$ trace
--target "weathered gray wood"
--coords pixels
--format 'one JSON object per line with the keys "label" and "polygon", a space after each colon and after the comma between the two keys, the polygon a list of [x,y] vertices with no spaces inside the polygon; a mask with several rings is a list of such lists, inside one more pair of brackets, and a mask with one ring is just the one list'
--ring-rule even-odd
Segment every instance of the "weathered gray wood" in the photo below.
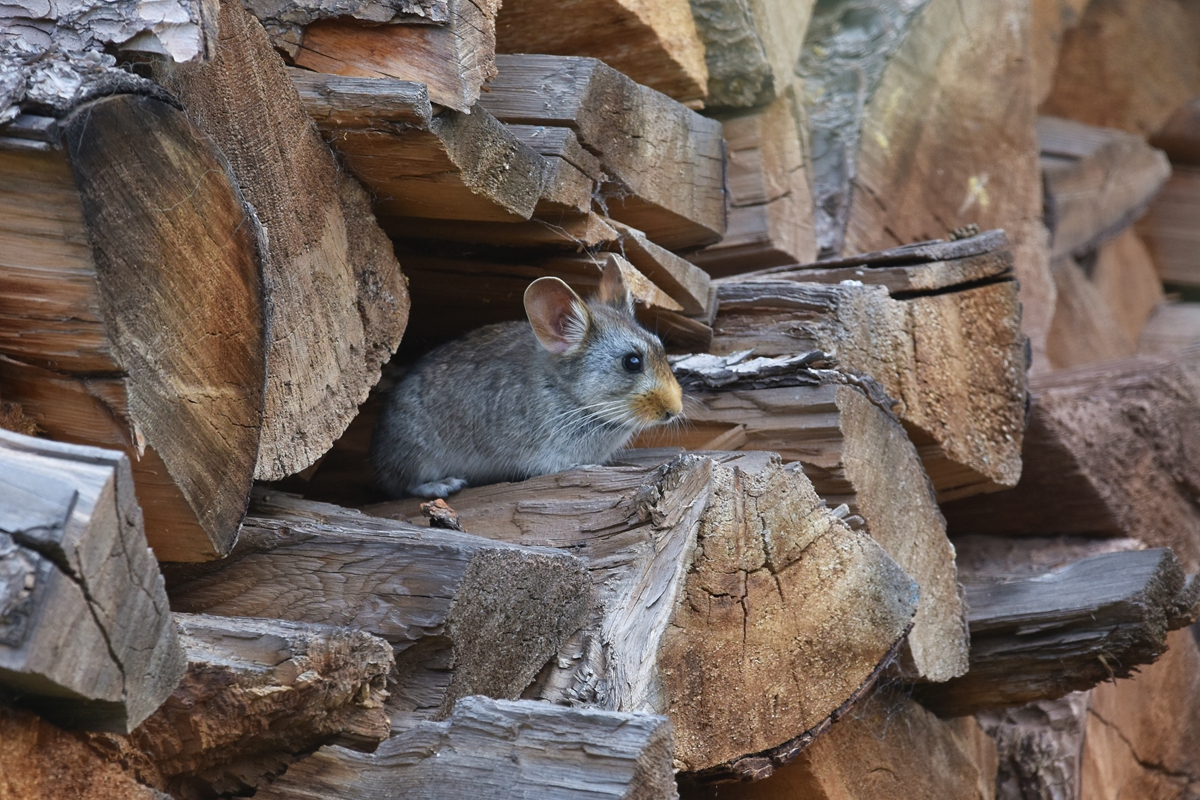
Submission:
{"label": "weathered gray wood", "polygon": [[1153,546],[1170,546],[1189,571],[1200,569],[1200,514],[1194,502],[1194,486],[1200,486],[1200,421],[1194,411],[1200,395],[1200,353],[1191,350],[1167,356],[1146,356],[1085,366],[1030,380],[1032,403],[1023,451],[1024,470],[1015,489],[942,505],[952,534],[983,533],[1044,536],[1065,534],[1137,538]]}
{"label": "weathered gray wood", "polygon": [[724,158],[720,122],[707,119],[655,91],[638,84],[595,59],[536,55],[498,55],[499,73],[478,103],[504,123],[566,127],[574,130],[581,144],[599,157],[609,179],[599,192],[608,216],[641,230],[650,240],[671,250],[717,241],[725,231]]}
{"label": "weathered gray wood", "polygon": [[498,701],[480,697],[461,698],[447,720],[441,722],[423,721],[391,738],[371,755],[328,746],[293,766],[272,784],[259,790],[255,797],[272,800],[383,800],[400,796],[452,800],[468,797],[490,800],[517,797],[550,797],[563,800],[671,800],[677,796],[671,764],[671,726],[664,717],[643,713],[627,713],[581,708],[567,708],[537,701]]}
{"label": "weathered gray wood", "polygon": [[1186,577],[1173,552],[1164,548],[1109,553],[1079,560],[1059,570],[1035,576],[965,583],[971,635],[970,668],[966,675],[943,684],[918,686],[917,698],[941,716],[959,716],[987,708],[996,708],[1055,698],[1119,677],[1129,677],[1137,665],[1152,662],[1165,651],[1167,631],[1193,623],[1200,608],[1200,586],[1194,576]]}
{"label": "weathered gray wood", "polygon": [[127,736],[108,736],[99,741],[134,770],[141,780],[177,798],[202,798],[249,791],[294,760],[330,743],[369,752],[391,734],[385,706],[386,681],[395,664],[391,646],[381,639],[358,630],[277,620],[175,614],[181,641],[187,652],[187,671],[182,681],[158,711]]}
{"label": "weathered gray wood", "polygon": [[221,32],[216,57],[204,65],[159,66],[155,77],[179,97],[191,120],[219,145],[266,234],[263,250],[263,273],[271,296],[267,304],[271,334],[260,447],[255,473],[257,479],[276,480],[308,468],[340,437],[398,345],[407,321],[408,299],[404,279],[387,239],[372,218],[368,199],[356,182],[342,172],[310,121],[280,59],[259,23],[234,0],[226,0],[221,7]]}
{"label": "weathered gray wood", "polygon": [[[932,274],[919,276],[924,267],[913,266],[914,277],[875,286],[848,275],[853,282],[832,284],[802,283],[804,270],[717,281],[720,305],[710,352],[723,355],[751,349],[758,356],[778,356],[816,350],[832,353],[842,368],[874,377],[898,403],[895,410],[913,440],[941,501],[1016,484],[1020,474],[1020,440],[1024,424],[1026,355],[1015,281],[1003,270],[988,279],[950,286],[936,286],[940,280],[971,273],[970,269],[929,270]],[[937,288],[891,297],[885,284],[931,281]],[[1002,270],[1008,259],[1001,250],[994,259],[984,259],[984,273]]]}
{"label": "weathered gray wood", "polygon": [[157,565],[146,544],[128,459],[117,451],[54,443],[0,430],[0,693],[67,727],[129,732],[164,702],[181,678],[185,663]]}
{"label": "weathered gray wood", "polygon": [[1149,146],[1142,137],[1111,129],[1099,128],[1065,119],[1042,116],[1037,121],[1039,160],[1044,178],[1047,227],[1051,230],[1051,257],[1081,257],[1093,251],[1104,241],[1114,236],[1143,214],[1172,173],[1165,154]]}
{"label": "weathered gray wood", "polygon": [[[867,534],[852,530],[824,506],[797,466],[785,468],[773,454],[748,452],[723,463],[688,454],[657,467],[586,468],[512,484],[467,488],[451,499],[465,530],[490,538],[564,548],[586,559],[593,579],[593,610],[584,629],[569,641],[525,695],[558,703],[591,704],[617,711],[648,710],[669,715],[675,730],[675,763],[678,768],[727,778],[760,772],[791,760],[867,690],[900,646],[916,608],[916,585]],[[406,500],[368,508],[373,513],[420,515],[415,502]],[[829,652],[839,652],[836,668],[826,659]]]}
{"label": "weathered gray wood", "polygon": [[580,561],[560,551],[516,546],[449,531],[433,531],[324,504],[306,502],[283,495],[262,494],[244,524],[238,548],[220,564],[197,566],[174,565],[167,572],[174,609],[230,616],[260,616],[357,628],[385,638],[397,652],[397,667],[390,685],[389,709],[395,723],[404,714],[430,715],[447,713],[457,698],[471,694],[516,698],[567,637],[579,629],[588,609],[588,577]]}

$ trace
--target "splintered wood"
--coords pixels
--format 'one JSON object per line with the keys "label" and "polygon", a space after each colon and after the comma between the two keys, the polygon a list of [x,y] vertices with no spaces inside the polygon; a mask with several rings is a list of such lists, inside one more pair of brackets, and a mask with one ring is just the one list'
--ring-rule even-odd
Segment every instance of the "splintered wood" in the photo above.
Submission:
{"label": "splintered wood", "polygon": [[[791,759],[855,703],[899,649],[916,610],[918,588],[874,540],[851,529],[825,508],[798,466],[784,467],[776,455],[738,454],[723,463],[688,454],[657,468],[589,468],[507,485],[467,489],[453,497],[463,528],[473,534],[531,545],[559,546],[586,559],[594,581],[592,611],[584,627],[546,668],[525,695],[568,704],[586,703],[617,711],[648,709],[669,716],[675,731],[675,765],[706,780],[761,776]],[[412,502],[404,501],[372,507],[372,513],[419,513]]]}

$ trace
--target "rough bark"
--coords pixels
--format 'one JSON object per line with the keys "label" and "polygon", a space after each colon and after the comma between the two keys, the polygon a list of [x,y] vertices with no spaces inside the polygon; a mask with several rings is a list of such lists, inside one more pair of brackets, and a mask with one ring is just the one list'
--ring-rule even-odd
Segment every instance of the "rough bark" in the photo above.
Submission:
{"label": "rough bark", "polygon": [[137,726],[165,700],[182,677],[185,660],[169,611],[161,577],[144,535],[128,459],[118,452],[50,442],[0,431],[0,694],[66,726],[125,733]]}
{"label": "rough bark", "polygon": [[546,0],[528,0],[502,7],[496,21],[496,50],[500,53],[533,53],[596,58],[641,84],[663,93],[682,103],[701,103],[707,94],[708,74],[705,62],[706,54],[687,0],[575,0],[567,4]]}
{"label": "rough bark", "polygon": [[1197,465],[1200,452],[1200,425],[1194,412],[1200,387],[1200,363],[1196,352],[1188,351],[1173,356],[1143,357],[1086,366],[1031,380],[1032,407],[1023,450],[1024,469],[1019,483],[1013,490],[942,505],[952,534],[985,533],[1024,535],[1055,535],[1066,534],[1138,538],[1150,545],[1171,547],[1190,573],[1200,567],[1200,518],[1193,500],[1200,482]]}
{"label": "rough bark", "polygon": [[644,444],[680,444],[690,450],[700,449],[721,434],[738,428],[739,445],[727,444],[728,449],[761,450],[779,453],[785,460],[799,462],[818,493],[831,508],[846,504],[849,514],[861,516],[869,533],[921,588],[918,609],[899,664],[909,678],[942,682],[967,671],[967,644],[966,609],[957,586],[953,549],[945,535],[945,525],[916,451],[895,416],[872,402],[876,398],[829,370],[816,370],[814,385],[788,385],[778,378],[779,388],[755,388],[742,374],[716,391],[688,391],[700,408],[688,412],[689,428],[682,438],[667,433],[639,440]]}
{"label": "rough bark", "polygon": [[187,652],[187,674],[163,706],[128,736],[93,735],[90,742],[98,750],[130,767],[141,781],[182,800],[196,800],[252,790],[296,759],[323,745],[334,744],[370,751],[389,736],[385,682],[395,663],[390,645],[373,635],[350,629],[272,620],[176,614],[182,642]]}
{"label": "rough bark", "polygon": [[501,4],[498,0],[450,0],[446,4],[448,20],[442,25],[406,24],[376,24],[344,18],[319,20],[305,26],[298,43],[275,37],[274,44],[286,52],[292,52],[295,64],[320,73],[363,78],[387,78],[425,83],[433,103],[468,114],[480,98],[482,85],[496,77],[495,48],[495,19]]}
{"label": "rough bark", "polygon": [[1172,172],[1165,154],[1147,145],[1142,137],[1108,129],[1096,128],[1060,118],[1043,116],[1037,119],[1038,148],[1045,189],[1046,223],[1051,232],[1051,259],[1071,256],[1082,258],[1122,231],[1144,213]]}
{"label": "rough bark", "polygon": [[955,716],[1058,697],[1119,677],[1129,677],[1137,665],[1151,663],[1165,651],[1167,631],[1193,623],[1200,608],[1200,586],[1193,575],[1188,579],[1170,549],[1120,551],[1084,558],[1049,573],[974,580],[964,573],[971,636],[970,668],[966,675],[942,684],[917,686],[917,698],[941,716]]}
{"label": "rough bark", "polygon": [[[84,101],[77,106],[60,97],[62,118],[44,117],[23,132],[36,138],[6,140],[20,149],[0,148],[3,253],[0,257],[0,375],[6,400],[19,403],[41,430],[55,439],[120,448],[130,456],[150,542],[160,559],[201,560],[221,556],[231,547],[246,504],[258,451],[266,367],[267,331],[264,323],[258,222],[248,210],[221,154],[159,91],[143,81],[112,83],[103,69],[95,82],[76,87]],[[88,102],[90,93],[119,92]]]}
{"label": "rough bark", "polygon": [[588,602],[587,574],[577,559],[555,550],[518,547],[448,531],[433,531],[322,504],[269,495],[262,497],[244,525],[239,547],[223,563],[201,567],[173,566],[167,572],[174,609],[230,616],[258,616],[357,628],[385,638],[396,651],[397,668],[389,680],[389,711],[397,725],[408,715],[446,715],[457,698],[472,694],[515,698],[585,618]]}
{"label": "rough bark", "polygon": [[[817,279],[834,282],[831,286],[805,282],[809,269],[771,270],[719,281],[720,310],[714,325],[713,353],[724,354],[753,348],[756,355],[769,356],[816,350],[834,353],[841,367],[873,376],[898,403],[895,410],[916,446],[941,501],[1016,484],[1020,471],[1020,449],[1025,403],[1025,340],[1021,332],[1016,286],[1007,270],[1007,254],[1001,252],[968,264],[945,266],[936,264],[895,266],[890,258],[864,258],[859,268],[836,262],[827,270],[812,270]],[[889,296],[887,285],[897,286],[896,298]],[[882,286],[864,285],[877,280]]]}
{"label": "rough bark", "polygon": [[599,157],[609,180],[600,188],[601,199],[607,215],[644,232],[650,240],[670,250],[713,243],[725,233],[724,156],[720,123],[699,115],[658,92],[638,84],[595,59],[536,55],[506,55],[496,58],[500,71],[479,104],[505,123],[566,127],[574,130],[581,144]]}
{"label": "rough bark", "polygon": [[366,195],[338,167],[310,121],[278,55],[273,52],[261,26],[234,0],[221,5],[221,30],[217,56],[207,64],[160,69],[158,79],[179,96],[190,118],[219,145],[267,234],[263,274],[270,288],[270,342],[262,440],[255,475],[260,479],[278,479],[311,466],[342,433],[400,341],[407,317],[408,299],[404,279],[385,236],[372,221]]}
{"label": "rough bark", "polygon": [[1018,707],[980,712],[976,717],[990,737],[995,740],[999,758],[996,792],[996,800],[1079,800],[1081,759],[1091,692],[1076,692],[1055,700],[1041,700]]}
{"label": "rough bark", "polygon": [[[675,766],[711,778],[769,774],[775,765],[786,763],[853,705],[896,651],[916,609],[916,586],[866,533],[852,531],[826,509],[799,468],[784,468],[776,455],[741,454],[724,463],[688,454],[657,468],[595,467],[509,484],[466,489],[451,499],[463,528],[475,534],[517,542],[564,547],[588,561],[594,586],[593,611],[583,630],[553,660],[526,696],[570,704],[585,703],[616,711],[646,709],[669,716],[675,729]],[[372,513],[419,513],[409,500],[372,507]]]}
{"label": "rough bark", "polygon": [[730,203],[727,230],[721,242],[691,256],[694,261],[716,277],[783,264],[804,263],[815,259],[817,251],[813,220],[813,202],[810,182],[805,113],[801,85],[793,81],[781,89],[777,98],[766,107],[723,117],[723,127],[729,150],[727,175]]}
{"label": "rough bark", "polygon": [[519,796],[552,796],[566,800],[672,800],[678,796],[671,767],[671,727],[665,718],[649,714],[562,707],[535,701],[499,701],[472,696],[460,700],[444,722],[423,721],[389,739],[373,755],[362,754],[331,746],[292,766],[285,775],[254,795],[265,800],[382,800],[400,795],[449,800],[471,796],[487,800]]}

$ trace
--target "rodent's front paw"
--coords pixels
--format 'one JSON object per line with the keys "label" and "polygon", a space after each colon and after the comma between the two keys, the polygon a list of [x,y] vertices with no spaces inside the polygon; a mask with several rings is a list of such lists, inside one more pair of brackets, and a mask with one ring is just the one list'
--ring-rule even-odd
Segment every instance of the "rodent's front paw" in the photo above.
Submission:
{"label": "rodent's front paw", "polygon": [[462,478],[451,477],[421,484],[410,489],[412,495],[429,499],[444,498],[459,491],[467,485],[467,481]]}

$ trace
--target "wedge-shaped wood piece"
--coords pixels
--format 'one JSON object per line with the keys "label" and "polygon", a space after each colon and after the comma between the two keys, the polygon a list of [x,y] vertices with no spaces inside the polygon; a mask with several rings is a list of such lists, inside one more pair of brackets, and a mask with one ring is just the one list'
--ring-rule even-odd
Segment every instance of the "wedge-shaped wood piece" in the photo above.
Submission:
{"label": "wedge-shaped wood piece", "polygon": [[702,101],[707,93],[708,74],[705,62],[705,47],[698,35],[688,0],[583,0],[566,8],[549,0],[525,0],[502,6],[496,21],[496,50],[500,53],[533,53],[596,58],[640,83],[684,103]]}
{"label": "wedge-shaped wood piece", "polygon": [[687,800],[875,800],[886,797],[951,798],[958,800],[994,800],[997,765],[996,745],[972,718],[942,720],[899,691],[877,691],[791,764],[754,782],[694,788],[684,776],[682,796]]}
{"label": "wedge-shaped wood piece", "polygon": [[1025,0],[935,0],[901,3],[847,1],[821,4],[813,18],[799,70],[815,100],[810,112],[814,159],[813,186],[819,247],[823,255],[849,254],[939,237],[968,224],[1007,230],[1014,243],[1014,261],[1024,312],[1023,328],[1031,341],[1035,362],[1042,366],[1045,337],[1052,320],[1054,295],[1041,216],[1041,177],[1036,158],[1035,118],[1028,32],[1028,5]]}
{"label": "wedge-shaped wood piece", "polygon": [[[151,545],[162,559],[201,560],[222,556],[232,546],[253,479],[261,432],[268,332],[264,320],[258,222],[247,208],[221,153],[155,86],[134,82],[131,94],[118,93],[77,106],[63,97],[63,116],[25,119],[24,133],[39,136],[0,150],[0,377],[6,401],[18,403],[43,431],[54,439],[119,448],[129,455]],[[99,91],[85,81],[80,91]]]}
{"label": "wedge-shaped wood piece", "polygon": [[637,83],[595,59],[536,55],[506,55],[497,57],[499,74],[480,98],[480,105],[505,123],[572,128],[583,146],[598,156],[609,180],[600,189],[607,215],[644,232],[650,240],[671,250],[716,242],[725,232],[724,152],[720,123],[701,116],[666,96]]}
{"label": "wedge-shaped wood piece", "polygon": [[[687,454],[659,467],[594,467],[508,484],[465,489],[450,500],[465,530],[490,538],[564,548],[588,561],[593,581],[593,610],[584,629],[560,652],[525,695],[562,703],[586,703],[613,710],[649,710],[669,716],[674,727],[676,768],[718,776],[745,776],[746,764],[785,763],[852,706],[897,651],[916,611],[916,585],[869,535],[851,530],[824,506],[798,467],[785,468],[773,453],[740,454],[725,463]],[[373,513],[417,513],[412,501],[373,506]]]}
{"label": "wedge-shaped wood piece", "polygon": [[0,430],[0,693],[64,726],[126,733],[139,724],[165,700],[181,679],[186,661],[167,604],[162,578],[145,540],[128,459],[119,452],[50,442]]}
{"label": "wedge-shaped wood piece", "polygon": [[447,110],[435,115],[423,87],[407,81],[332,76],[292,69],[289,74],[305,106],[324,135],[345,160],[347,166],[377,198],[375,207],[383,225],[394,235],[426,236],[419,218],[513,222],[529,219],[538,203],[549,164],[481,108],[467,114]]}
{"label": "wedge-shaped wood piece", "polygon": [[167,572],[174,609],[230,616],[256,616],[352,627],[380,636],[392,644],[397,656],[396,671],[389,681],[389,713],[447,714],[457,698],[472,694],[516,698],[584,619],[588,604],[587,574],[579,560],[560,551],[516,546],[449,531],[434,531],[333,506],[302,501],[283,495],[261,496],[244,526],[239,546],[223,563],[196,567],[172,566]]}
{"label": "wedge-shaped wood piece", "polygon": [[780,96],[765,107],[723,117],[723,128],[729,150],[727,180],[730,196],[728,226],[721,242],[691,256],[693,261],[715,276],[729,275],[777,265],[808,262],[816,258],[817,250],[813,219],[812,188],[810,184],[806,121],[801,85],[794,81],[781,88]]}
{"label": "wedge-shaped wood piece", "polygon": [[283,776],[254,795],[265,800],[379,800],[399,796],[417,796],[431,800],[457,800],[464,797],[547,796],[569,800],[673,800],[677,795],[671,761],[671,724],[663,717],[645,713],[624,713],[588,708],[569,708],[536,701],[504,701],[475,696],[458,700],[451,715],[442,722],[422,721],[392,737],[371,755],[329,746],[290,767]]}
{"label": "wedge-shaped wood piece", "polygon": [[1017,705],[1040,699],[1053,699],[1117,677],[1129,677],[1137,665],[1151,663],[1165,651],[1167,631],[1194,623],[1200,607],[1200,585],[1194,575],[1186,578],[1178,560],[1168,548],[1108,553],[1079,560],[1057,571],[1034,576],[966,582],[971,638],[970,669],[966,675],[943,684],[919,686],[915,696],[941,716],[962,716],[983,709]]}
{"label": "wedge-shaped wood piece", "polygon": [[793,81],[796,63],[801,53],[814,3],[810,0],[693,0],[691,4],[698,31],[705,44],[705,56],[709,71],[707,105],[711,108],[743,108],[763,105],[780,96]]}
{"label": "wedge-shaped wood piece", "polygon": [[358,630],[277,620],[175,614],[188,662],[184,679],[159,710],[127,736],[106,736],[97,742],[114,753],[145,783],[176,797],[210,797],[251,790],[292,761],[322,745],[335,744],[370,751],[391,734],[385,706],[387,677],[395,665],[391,645],[379,638]]}
{"label": "wedge-shaped wood piece", "polygon": [[[481,0],[477,2],[421,2],[403,4],[410,10],[417,6],[421,15],[428,9],[430,17],[407,20],[395,19],[393,24],[376,24],[379,20],[351,20],[344,5],[332,6],[339,17],[306,21],[298,38],[295,31],[296,14],[268,16],[263,20],[272,34],[272,44],[290,55],[295,64],[317,72],[351,77],[386,78],[425,83],[433,103],[468,114],[480,97],[481,87],[495,76],[495,18],[501,4],[496,0]],[[246,3],[252,11],[267,5],[263,0]],[[305,2],[309,9],[320,4]]]}
{"label": "wedge-shaped wood piece", "polygon": [[158,79],[179,97],[191,120],[219,145],[265,232],[263,271],[268,286],[271,339],[268,355],[263,430],[255,477],[270,481],[308,468],[342,433],[398,345],[406,325],[408,301],[405,283],[388,241],[372,217],[368,198],[352,177],[344,174],[315,130],[262,27],[234,0],[221,3],[221,34],[216,58],[207,63],[159,68]]}
{"label": "wedge-shaped wood piece", "polygon": [[697,407],[688,411],[688,428],[681,434],[647,432],[640,437],[639,444],[680,444],[691,450],[706,448],[714,438],[737,429],[740,444],[727,443],[728,449],[777,451],[786,461],[799,461],[815,489],[831,508],[846,503],[849,514],[861,516],[869,533],[920,586],[919,606],[902,655],[901,666],[910,678],[941,682],[966,672],[968,643],[965,608],[956,581],[955,558],[936,500],[917,453],[899,421],[889,411],[890,401],[877,386],[872,396],[832,369],[802,369],[790,377],[769,369],[760,384],[747,363],[736,372],[723,368],[718,389],[698,384],[683,372],[689,363],[718,357],[698,356],[676,364],[677,376]]}
{"label": "wedge-shaped wood piece", "polygon": [[1136,341],[1116,320],[1113,310],[1079,263],[1068,255],[1053,262],[1052,267],[1057,294],[1055,316],[1047,338],[1047,355],[1051,365],[1057,369],[1071,368],[1097,362],[1109,361],[1130,356],[1137,350]]}
{"label": "wedge-shaped wood piece", "polygon": [[[1020,445],[1024,424],[1026,356],[1015,283],[1003,266],[1008,256],[1001,254],[999,260],[985,259],[979,271],[994,274],[982,281],[943,285],[961,275],[979,274],[972,268],[906,267],[914,276],[906,279],[892,268],[848,267],[837,284],[799,283],[806,271],[766,274],[760,279],[718,281],[720,308],[715,324],[711,352],[723,355],[751,349],[755,355],[776,356],[821,349],[835,355],[841,368],[872,375],[899,404],[894,409],[916,446],[941,501],[1016,484],[1021,472]],[[932,288],[889,296],[886,284]],[[884,286],[861,285],[874,274]]]}
{"label": "wedge-shaped wood piece", "polygon": [[716,312],[716,298],[711,279],[707,272],[679,256],[652,242],[640,231],[610,219],[609,223],[620,235],[620,239],[607,247],[620,252],[636,268],[682,306],[683,313],[703,319],[709,323]]}
{"label": "wedge-shaped wood piece", "polygon": [[1194,413],[1200,392],[1200,354],[1190,350],[1173,356],[1140,357],[1065,370],[1031,380],[1032,405],[1023,448],[1024,469],[1016,489],[942,505],[952,534],[981,533],[1040,535],[1067,534],[1137,538],[1153,546],[1170,546],[1189,572],[1200,568],[1200,514],[1193,501],[1193,486],[1200,486],[1200,418]]}
{"label": "wedge-shaped wood piece", "polygon": [[1144,213],[1172,172],[1165,153],[1148,146],[1142,137],[1111,129],[1099,128],[1060,118],[1042,116],[1037,121],[1039,160],[1044,178],[1047,225],[1051,231],[1051,257],[1084,256],[1128,226]]}
{"label": "wedge-shaped wood piece", "polygon": [[1200,243],[1200,236],[1192,223],[1200,209],[1200,167],[1173,165],[1171,176],[1145,215],[1136,223],[1136,230],[1144,240],[1152,256],[1159,276],[1164,282],[1189,286],[1200,286],[1200,267],[1197,263],[1196,253]]}

